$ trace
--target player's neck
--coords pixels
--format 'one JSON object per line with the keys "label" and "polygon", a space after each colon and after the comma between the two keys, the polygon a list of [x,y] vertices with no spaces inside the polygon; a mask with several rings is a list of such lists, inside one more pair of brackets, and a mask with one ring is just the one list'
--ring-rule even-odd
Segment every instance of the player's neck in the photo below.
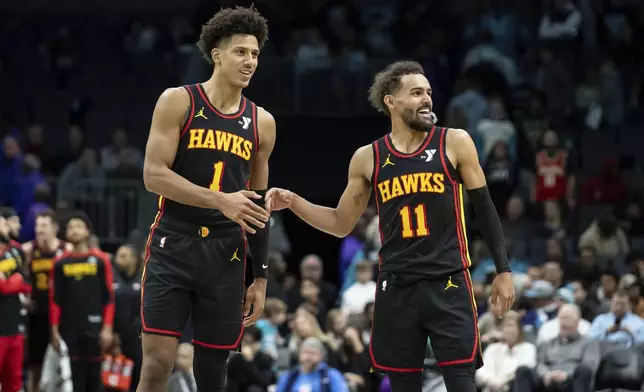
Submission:
{"label": "player's neck", "polygon": [[81,243],[77,244],[74,244],[73,247],[73,253],[88,253],[89,251],[89,245],[86,243]]}
{"label": "player's neck", "polygon": [[428,132],[422,132],[416,131],[410,128],[401,121],[392,120],[392,129],[390,137],[396,149],[404,153],[410,153],[417,150],[426,138]]}
{"label": "player's neck", "polygon": [[228,113],[233,113],[237,111],[240,105],[242,88],[234,86],[226,82],[224,78],[214,73],[209,80],[203,83],[204,92],[212,105],[219,111],[225,114]]}

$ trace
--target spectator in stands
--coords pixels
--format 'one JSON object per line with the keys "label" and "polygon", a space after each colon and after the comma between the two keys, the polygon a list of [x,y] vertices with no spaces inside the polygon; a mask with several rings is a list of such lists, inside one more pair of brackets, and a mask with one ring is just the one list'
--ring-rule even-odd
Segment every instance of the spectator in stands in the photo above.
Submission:
{"label": "spectator in stands", "polygon": [[489,118],[482,118],[477,125],[475,139],[479,141],[477,148],[479,151],[479,158],[484,165],[488,159],[491,155],[495,147],[499,142],[505,144],[506,150],[506,159],[513,163],[516,162],[516,132],[515,127],[508,117],[506,106],[501,96],[496,95],[488,98]]}
{"label": "spectator in stands", "polygon": [[[555,338],[560,335],[560,327],[561,321],[559,317],[559,312],[564,305],[569,304],[575,304],[575,297],[573,291],[568,288],[561,288],[556,291],[555,301],[557,304],[557,317],[549,320],[542,324],[538,331],[536,344],[539,345]],[[582,318],[579,320],[577,332],[581,336],[586,336],[592,323]]]}
{"label": "spectator in stands", "polygon": [[588,179],[584,185],[581,195],[581,202],[587,204],[617,203],[623,200],[627,191],[627,187],[619,171],[617,158],[605,158],[601,170],[599,174]]}
{"label": "spectator in stands", "polygon": [[80,202],[89,204],[83,206],[86,210],[93,202],[94,204],[102,193],[104,185],[104,170],[98,165],[96,151],[91,148],[86,148],[78,161],[69,164],[65,169],[58,180],[59,200],[67,201],[71,206],[75,200]]}
{"label": "spectator in stands", "polygon": [[539,345],[537,351],[537,366],[534,370],[528,367],[521,367],[517,369],[515,382],[513,386],[513,392],[530,392],[544,389],[560,391],[585,392],[592,391],[592,387],[594,374],[599,364],[600,356],[599,346],[597,342],[580,336],[578,332],[578,325],[580,318],[580,311],[576,305],[566,304],[559,310],[560,332],[558,337]]}
{"label": "spectator in stands", "polygon": [[68,138],[68,145],[61,150],[54,157],[52,170],[54,175],[60,175],[68,166],[79,159],[83,153],[85,148],[85,136],[81,127],[77,125],[73,125],[69,127]]}
{"label": "spectator in stands", "polygon": [[314,337],[320,340],[325,347],[326,351],[326,362],[332,366],[336,366],[339,360],[338,359],[337,347],[333,341],[323,332],[317,320],[314,315],[304,308],[299,308],[296,312],[292,324],[291,336],[288,344],[288,348],[291,354],[292,362],[296,362],[296,360],[301,342],[310,337]]}
{"label": "spectator in stands", "polygon": [[621,275],[613,269],[608,268],[600,274],[599,285],[595,285],[590,293],[590,298],[595,302],[595,306],[598,313],[602,313],[609,310],[611,307],[611,299],[618,289],[618,283]]}
{"label": "spectator in stands", "polygon": [[[484,349],[488,345],[501,341],[503,338],[502,323],[503,319],[495,316],[491,311],[486,311],[479,319],[478,324],[481,343]],[[488,309],[490,309],[490,304],[492,299],[491,296],[488,300]]]}
{"label": "spectator in stands", "polygon": [[495,206],[498,211],[503,211],[506,207],[508,201],[517,187],[518,179],[518,168],[510,158],[508,150],[508,144],[504,141],[500,141],[495,144],[486,160],[485,167],[485,172],[491,197],[494,202]]}
{"label": "spectator in stands", "polygon": [[629,297],[631,304],[632,312],[636,315],[641,318],[644,316],[644,298],[642,295],[642,286],[640,281],[636,275],[630,274],[625,274],[620,280],[619,285],[619,289],[626,291]]}
{"label": "spectator in stands", "polygon": [[550,123],[545,111],[545,98],[542,92],[534,90],[530,92],[530,96],[527,108],[527,113],[525,113],[521,121],[521,127],[529,145],[529,151],[534,153],[540,148],[540,144],[543,137],[543,133],[547,130]]}
{"label": "spectator in stands", "polygon": [[226,392],[259,392],[266,391],[267,387],[275,382],[276,378],[273,369],[274,359],[265,353],[261,349],[262,332],[254,326],[250,326],[245,328],[241,346],[241,353],[237,354],[233,354],[228,363],[226,383]]}
{"label": "spectator in stands", "polygon": [[122,151],[127,151],[132,164],[139,167],[143,167],[143,155],[140,150],[135,147],[129,145],[127,134],[124,129],[120,128],[115,130],[112,136],[112,144],[102,148],[100,152],[101,156],[101,166],[107,171],[115,169],[121,161]]}
{"label": "spectator in stands", "polygon": [[502,81],[512,85],[518,84],[521,80],[518,69],[513,59],[503,53],[494,46],[494,39],[491,33],[486,30],[479,33],[479,41],[477,45],[473,47],[467,52],[463,61],[463,65],[462,70],[464,73],[478,65],[486,64],[490,64],[499,72],[503,75],[504,80]]}
{"label": "spectator in stands", "polygon": [[37,124],[33,124],[28,127],[26,140],[24,144],[24,153],[36,156],[41,163],[44,171],[46,174],[50,167],[48,160],[50,157],[44,143],[43,131],[43,127]]}
{"label": "spectator in stands", "polygon": [[319,392],[325,390],[335,392],[348,392],[349,390],[346,382],[342,374],[337,370],[324,361],[326,348],[320,338],[310,337],[302,341],[299,349],[298,362],[298,366],[281,376],[278,382],[276,392],[291,392],[304,391]]}
{"label": "spectator in stands", "polygon": [[521,366],[532,368],[536,367],[536,349],[534,345],[523,340],[523,330],[520,324],[521,315],[513,311],[510,311],[502,317],[502,338],[501,342],[493,343],[486,347],[483,356],[484,366],[476,371],[476,380],[479,387],[485,392],[502,392],[507,391],[509,384],[514,380],[516,369]]}
{"label": "spectator in stands", "polygon": [[290,292],[295,285],[295,277],[286,270],[288,266],[283,257],[283,254],[275,250],[269,250],[268,259],[269,264],[271,267],[269,270],[269,280],[271,284],[267,286],[267,297],[273,297],[285,301],[287,297],[287,292]]}
{"label": "spectator in stands", "polygon": [[280,329],[287,319],[287,306],[283,301],[277,298],[267,297],[264,309],[264,317],[256,322],[256,327],[262,332],[261,347],[262,351],[270,356],[274,359],[277,359],[278,353],[278,347],[284,346],[283,338],[280,334]]}
{"label": "spectator in stands", "polygon": [[343,312],[337,309],[333,309],[328,313],[327,327],[328,335],[338,349],[339,362],[337,368],[344,374],[346,379],[352,390],[368,390],[366,383],[368,381],[369,367],[369,359],[367,355],[359,333],[357,329],[347,324],[347,317]]}
{"label": "spectator in stands", "polygon": [[326,319],[328,309],[324,303],[320,298],[320,287],[317,282],[310,279],[304,279],[300,281],[299,290],[301,301],[297,306],[306,309],[317,318],[319,324],[323,324]]}
{"label": "spectator in stands", "polygon": [[598,256],[613,259],[620,257],[624,257],[630,250],[627,237],[622,229],[618,225],[617,218],[612,214],[605,214],[604,216],[594,220],[586,230],[581,235],[579,239],[579,248],[588,246],[596,248]]}
{"label": "spectator in stands", "polygon": [[[337,297],[337,288],[331,283],[323,280],[323,263],[321,258],[316,255],[307,255],[302,260],[300,264],[300,278],[303,280],[307,279],[316,284],[319,288],[319,296],[327,310],[334,307]],[[288,295],[289,310],[292,311],[299,306],[303,299],[301,294],[300,285],[298,284],[292,288]]]}
{"label": "spectator in stands", "polygon": [[110,179],[119,180],[141,180],[143,173],[141,164],[137,162],[136,151],[125,147],[124,149],[120,150],[117,157],[116,166],[106,171],[106,177]]}
{"label": "spectator in stands", "polygon": [[628,347],[634,344],[644,343],[644,320],[631,312],[631,304],[627,292],[623,291],[618,291],[612,296],[610,312],[600,314],[594,319],[587,337],[594,339],[613,342],[620,345]]}
{"label": "spectator in stands", "polygon": [[596,305],[594,301],[588,297],[588,293],[584,287],[581,281],[571,281],[567,286],[573,293],[575,300],[575,304],[580,307],[582,315],[582,320],[593,320],[597,313],[596,310]]}
{"label": "spectator in stands", "polygon": [[174,373],[173,373],[168,382],[167,388],[167,392],[197,392],[196,382],[194,378],[193,365],[194,350],[192,344],[188,343],[181,343],[178,347]]}
{"label": "spectator in stands", "polygon": [[345,291],[342,297],[341,309],[346,314],[357,314],[363,312],[366,304],[375,301],[376,283],[373,279],[373,263],[369,261],[362,261],[356,265],[356,282]]}
{"label": "spectator in stands", "polygon": [[566,281],[580,281],[587,292],[599,281],[601,274],[600,269],[597,263],[597,255],[596,248],[592,246],[580,247],[579,254],[579,262],[574,265],[568,265],[566,269]]}
{"label": "spectator in stands", "polygon": [[566,223],[561,210],[560,206],[556,200],[546,200],[543,204],[543,211],[544,219],[538,235],[544,238],[548,239],[553,237],[557,239],[563,239],[566,234]]}
{"label": "spectator in stands", "polygon": [[575,180],[573,167],[568,150],[559,146],[559,139],[557,133],[553,130],[547,130],[543,136],[543,148],[537,152],[535,160],[535,176],[531,188],[532,201],[537,202],[543,202],[547,200],[555,200],[562,201],[567,200],[569,205],[574,205],[574,200]]}
{"label": "spectator in stands", "polygon": [[332,64],[332,60],[330,56],[330,52],[327,44],[323,39],[319,31],[314,28],[310,28],[301,32],[301,41],[296,53],[295,70],[296,74],[305,74],[329,68]]}
{"label": "spectator in stands", "polygon": [[563,281],[563,271],[561,267],[561,264],[555,261],[549,261],[544,263],[542,267],[543,275],[543,280],[547,281],[552,284],[555,289],[559,289],[562,285]]}
{"label": "spectator in stands", "polygon": [[523,297],[528,301],[529,307],[522,319],[522,323],[526,331],[536,333],[543,323],[550,319],[551,312],[556,309],[557,304],[554,300],[555,292],[555,288],[550,282],[543,280],[533,281],[530,288],[523,293]]}
{"label": "spectator in stands", "polygon": [[505,238],[510,240],[513,246],[517,246],[520,243],[527,247],[530,240],[534,233],[534,223],[525,216],[525,204],[523,199],[517,195],[514,195],[508,200],[505,208],[506,214],[505,219],[503,219],[503,225]]}
{"label": "spectator in stands", "polygon": [[489,109],[488,102],[483,94],[481,93],[479,83],[471,77],[457,80],[455,84],[455,94],[448,106],[447,113],[447,123],[452,124],[458,122],[457,117],[463,117],[465,129],[471,133],[475,132],[478,124],[481,119],[487,117],[489,113]]}
{"label": "spectator in stands", "polygon": [[[369,213],[361,216],[350,234],[342,240],[340,247],[339,263],[338,268],[339,281],[343,290],[347,288],[355,282],[355,265],[366,258],[364,251],[365,245],[365,241],[366,227],[370,220]],[[354,265],[355,258],[359,256],[359,260],[356,260]]]}

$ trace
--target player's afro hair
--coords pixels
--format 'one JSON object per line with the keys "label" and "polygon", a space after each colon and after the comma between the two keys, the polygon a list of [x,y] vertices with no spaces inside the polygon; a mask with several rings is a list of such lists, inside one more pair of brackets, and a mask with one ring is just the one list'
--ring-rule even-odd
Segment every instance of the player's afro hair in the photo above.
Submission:
{"label": "player's afro hair", "polygon": [[401,80],[403,76],[413,74],[419,74],[424,75],[424,71],[422,67],[418,62],[412,61],[399,61],[389,65],[383,70],[375,75],[373,83],[369,90],[368,95],[370,104],[378,111],[388,115],[390,114],[388,108],[384,102],[384,96],[394,94],[401,88]]}
{"label": "player's afro hair", "polygon": [[217,47],[224,41],[229,40],[234,34],[252,35],[256,37],[260,48],[264,45],[268,38],[268,28],[266,19],[253,6],[249,7],[242,7],[238,6],[234,8],[225,8],[216,13],[209,21],[202,26],[200,37],[197,45],[203,55],[209,63],[213,63],[211,55],[213,48]]}

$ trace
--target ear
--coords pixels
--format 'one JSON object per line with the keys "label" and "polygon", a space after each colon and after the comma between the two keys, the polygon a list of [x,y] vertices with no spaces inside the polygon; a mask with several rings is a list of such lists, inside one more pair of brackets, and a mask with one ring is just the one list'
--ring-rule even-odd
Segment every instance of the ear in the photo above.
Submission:
{"label": "ear", "polygon": [[214,64],[219,64],[220,62],[220,54],[219,49],[215,47],[215,48],[212,49],[211,54],[211,59],[212,59]]}
{"label": "ear", "polygon": [[384,102],[390,111],[394,108],[394,104],[393,97],[390,95],[385,95],[383,99]]}

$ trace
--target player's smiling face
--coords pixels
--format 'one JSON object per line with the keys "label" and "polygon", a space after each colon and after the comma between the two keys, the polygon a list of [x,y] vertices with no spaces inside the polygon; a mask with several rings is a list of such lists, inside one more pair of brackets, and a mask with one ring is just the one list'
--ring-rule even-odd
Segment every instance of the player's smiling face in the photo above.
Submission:
{"label": "player's smiling face", "polygon": [[239,87],[247,87],[257,67],[259,52],[259,45],[256,37],[252,35],[236,34],[231,37],[219,50],[219,57],[215,67],[220,67],[220,69],[230,82]]}
{"label": "player's smiling face", "polygon": [[437,120],[433,112],[432,91],[430,84],[426,77],[420,74],[411,74],[402,76],[401,81],[402,85],[398,91],[392,95],[394,111],[398,113],[407,126],[412,129],[421,132],[427,132]]}

